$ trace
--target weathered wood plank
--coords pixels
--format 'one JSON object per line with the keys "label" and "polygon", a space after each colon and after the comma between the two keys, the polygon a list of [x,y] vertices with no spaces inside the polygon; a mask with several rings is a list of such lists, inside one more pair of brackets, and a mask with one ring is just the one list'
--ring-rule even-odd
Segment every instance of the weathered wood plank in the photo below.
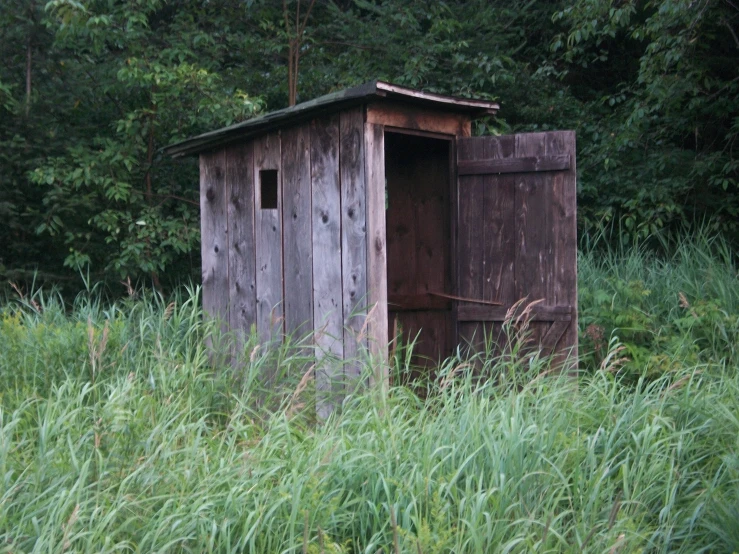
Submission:
{"label": "weathered wood plank", "polygon": [[[453,139],[450,143],[448,158],[448,170],[449,210],[448,214],[449,222],[449,233],[448,240],[450,244],[449,253],[450,279],[449,285],[451,293],[457,293],[459,289],[458,282],[458,246],[457,241],[459,221],[458,204],[459,200],[458,196],[457,159],[457,141]],[[449,346],[455,350],[459,343],[459,328],[457,316],[457,302],[452,302],[447,329]]]}
{"label": "weathered wood plank", "polygon": [[[577,235],[576,212],[576,139],[574,131],[561,131],[547,134],[546,148],[547,154],[566,154],[571,156],[573,162],[569,170],[552,175],[552,239],[555,251],[555,256],[553,262],[554,286],[552,302],[577,305]],[[572,321],[553,348],[558,354],[558,362],[564,363],[569,354],[574,354],[571,359],[575,364],[577,359],[578,334],[577,313],[575,309]]]}
{"label": "weathered wood plank", "polygon": [[229,316],[229,260],[228,219],[227,205],[229,196],[226,179],[226,156],[224,150],[212,153],[200,154],[200,192],[201,220],[203,308],[208,317],[217,320],[223,333],[228,332]]}
{"label": "weathered wood plank", "polygon": [[366,123],[364,136],[365,142],[365,161],[367,232],[367,279],[369,312],[368,317],[368,346],[377,363],[375,381],[387,386],[388,380],[388,323],[387,290],[387,262],[386,239],[384,133],[382,125]]}
{"label": "weathered wood plank", "polygon": [[412,371],[407,384],[411,384],[419,378],[434,378],[433,372],[441,360],[447,357],[445,350],[447,329],[446,330],[447,320],[440,312],[427,311],[403,312],[405,329],[403,329],[404,341],[407,345],[413,344]]}
{"label": "weathered wood plank", "polygon": [[[484,234],[484,254],[483,298],[488,301],[493,300],[501,302],[504,306],[509,306],[516,302],[514,281],[515,237],[514,210],[515,188],[515,177],[512,173],[483,175],[483,192],[484,218],[483,222]],[[515,136],[502,137],[484,137],[483,149],[485,157],[502,161],[515,155]],[[496,342],[486,346],[486,351],[495,356],[502,355],[507,342],[503,332],[503,325],[498,322],[490,322],[486,327],[486,334]]]}
{"label": "weathered wood plank", "polygon": [[256,268],[254,222],[254,192],[253,149],[251,143],[233,145],[226,150],[226,179],[230,193],[228,205],[228,221],[230,245],[229,266],[230,327],[235,336],[234,349],[235,360],[239,358],[245,338],[250,332],[251,328],[256,322]]}
{"label": "weathered wood plank", "polygon": [[313,330],[313,262],[310,149],[310,125],[303,125],[283,131],[281,138],[283,201],[283,248],[285,312],[285,333],[299,340]]}
{"label": "weathered wood plank", "polygon": [[500,159],[484,159],[460,161],[458,168],[459,175],[501,174],[508,173],[543,172],[567,170],[571,164],[570,155],[550,155],[548,156],[512,157]]}
{"label": "weathered wood plank", "polygon": [[[257,331],[261,341],[281,340],[283,329],[283,291],[281,197],[280,190],[281,171],[280,164],[280,134],[273,133],[254,140],[255,226],[256,252],[256,269]],[[277,170],[277,209],[266,209],[262,207],[262,180],[265,176],[259,174],[266,170]]]}
{"label": "weathered wood plank", "polygon": [[[513,175],[483,175],[483,188],[482,201],[484,208],[483,228],[484,240],[483,253],[484,257],[483,286],[482,298],[489,301],[498,301],[505,305],[512,305],[516,300],[514,283],[515,231],[514,215],[515,179]],[[485,155],[492,158],[503,159],[513,155],[515,150],[515,140],[513,135],[503,137],[485,137],[483,145]]]}
{"label": "weathered wood plank", "polygon": [[554,321],[542,338],[541,343],[541,354],[544,356],[549,356],[553,354],[563,335],[572,324],[571,320],[559,320]]}
{"label": "weathered wood plank", "polygon": [[[504,321],[511,306],[462,305],[458,307],[458,316],[460,321],[467,322],[480,322],[485,321],[500,322]],[[530,321],[539,321],[543,322],[552,321],[571,321],[574,313],[572,306],[566,305],[558,306],[537,304],[531,307],[532,316]],[[522,310],[524,306],[513,315],[515,318]]]}
{"label": "weathered wood plank", "polygon": [[341,244],[343,291],[343,319],[344,359],[349,361],[344,365],[347,387],[354,388],[361,372],[361,365],[357,357],[358,350],[367,344],[366,336],[361,336],[366,314],[367,292],[367,266],[366,205],[364,153],[364,111],[361,107],[340,113],[340,170],[341,192]]}
{"label": "weathered wood plank", "polygon": [[313,288],[315,343],[323,362],[316,366],[316,380],[317,410],[319,417],[325,419],[334,409],[339,399],[341,383],[340,362],[343,358],[343,319],[341,229],[341,201],[339,165],[339,117],[337,113],[331,117],[314,120],[311,124],[312,231],[313,253]]}
{"label": "weathered wood plank", "polygon": [[[551,292],[554,280],[552,260],[554,253],[551,231],[551,193],[550,175],[544,173],[516,174],[515,220],[517,243],[515,262],[515,294],[517,299],[524,298],[531,302],[543,299],[547,302],[551,302]],[[541,156],[545,154],[546,133],[527,133],[516,135],[516,156],[520,157]],[[530,325],[531,345],[539,345],[547,326],[543,324]]]}
{"label": "weathered wood plank", "polygon": [[471,135],[471,119],[469,115],[437,110],[429,110],[408,105],[384,101],[380,103],[370,103],[367,108],[367,123],[381,125],[389,128],[408,129],[456,136],[467,137]]}
{"label": "weathered wood plank", "polygon": [[[482,176],[471,175],[458,177],[457,201],[458,205],[457,236],[457,295],[463,297],[483,299],[484,261],[484,180]],[[460,318],[458,313],[458,325],[459,341],[469,345],[476,350],[480,349],[484,334],[482,326]],[[484,142],[476,138],[457,140],[457,156],[460,163],[464,160],[473,160],[484,156]],[[463,305],[459,305],[457,309],[461,309]]]}

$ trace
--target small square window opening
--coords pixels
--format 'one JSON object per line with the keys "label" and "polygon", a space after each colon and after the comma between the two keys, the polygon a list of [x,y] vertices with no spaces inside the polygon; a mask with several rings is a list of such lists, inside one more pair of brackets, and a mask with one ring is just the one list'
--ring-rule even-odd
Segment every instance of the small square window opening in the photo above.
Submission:
{"label": "small square window opening", "polygon": [[278,170],[260,170],[259,174],[260,178],[261,204],[261,209],[278,209]]}

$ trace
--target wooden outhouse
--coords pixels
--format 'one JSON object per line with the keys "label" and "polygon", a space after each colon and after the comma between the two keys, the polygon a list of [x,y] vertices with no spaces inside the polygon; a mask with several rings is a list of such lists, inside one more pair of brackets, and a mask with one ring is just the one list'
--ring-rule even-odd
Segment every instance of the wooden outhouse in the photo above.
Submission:
{"label": "wooden outhouse", "polygon": [[[417,355],[434,360],[448,356],[461,343],[479,344],[485,330],[494,334],[516,301],[536,302],[531,309],[533,338],[546,353],[577,349],[575,133],[566,131],[471,138],[472,119],[497,112],[495,102],[437,95],[374,81],[186,140],[165,149],[172,157],[199,154],[202,228],[203,301],[205,310],[238,335],[254,327],[263,341],[313,332],[316,345],[339,359],[351,359],[364,347],[383,360],[395,329],[416,340]],[[356,364],[345,364],[346,374],[358,371]]]}

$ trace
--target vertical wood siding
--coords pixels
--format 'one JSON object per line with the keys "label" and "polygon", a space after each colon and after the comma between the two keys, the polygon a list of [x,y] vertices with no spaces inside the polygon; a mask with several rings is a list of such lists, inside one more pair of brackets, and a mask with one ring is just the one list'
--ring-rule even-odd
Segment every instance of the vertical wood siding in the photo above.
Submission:
{"label": "vertical wood siding", "polygon": [[366,337],[360,336],[365,322],[367,297],[367,255],[365,178],[364,155],[364,111],[362,107],[340,113],[340,153],[339,157],[341,188],[341,244],[343,291],[343,326],[344,358],[347,362],[344,367],[345,381],[348,388],[355,387],[361,371],[361,365],[358,360],[358,353],[366,343]]}
{"label": "vertical wood siding", "polygon": [[277,199],[277,209],[262,209],[260,170],[278,170],[278,192],[280,188],[281,171],[280,164],[280,134],[272,133],[254,140],[254,190],[256,251],[256,328],[261,341],[281,340],[283,325],[283,285],[281,199],[279,193]]}
{"label": "vertical wood siding", "polygon": [[251,143],[233,145],[226,150],[226,180],[229,193],[228,210],[228,228],[230,243],[229,258],[228,285],[230,313],[230,328],[234,336],[234,360],[239,361],[245,337],[256,322],[256,264],[255,253],[253,148]]}
{"label": "vertical wood siding", "polygon": [[222,150],[212,153],[207,153],[200,156],[200,187],[202,258],[203,308],[208,317],[218,320],[224,333],[228,331],[229,315],[229,250],[227,209],[228,195],[226,176],[226,153]]}
{"label": "vertical wood siding", "polygon": [[316,381],[317,409],[319,417],[325,418],[333,411],[335,399],[341,379],[339,360],[343,360],[343,315],[341,241],[341,200],[339,166],[339,116],[337,114],[327,118],[314,120],[311,124],[312,231],[313,253],[313,295],[315,340],[318,356],[324,358],[324,363],[317,365],[315,377]]}
{"label": "vertical wood siding", "polygon": [[285,307],[285,327],[286,333],[296,339],[302,338],[313,330],[313,266],[311,176],[310,154],[311,134],[308,124],[282,131],[282,152],[283,244]]}

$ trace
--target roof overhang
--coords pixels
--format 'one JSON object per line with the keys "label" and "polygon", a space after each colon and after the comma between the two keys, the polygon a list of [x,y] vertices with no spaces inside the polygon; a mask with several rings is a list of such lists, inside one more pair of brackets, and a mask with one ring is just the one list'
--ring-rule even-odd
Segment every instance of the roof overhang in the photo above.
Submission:
{"label": "roof overhang", "polygon": [[381,81],[373,81],[362,85],[328,94],[312,100],[250,119],[246,121],[196,136],[163,148],[164,153],[173,157],[182,157],[213,149],[226,144],[247,139],[267,132],[276,128],[290,126],[300,122],[312,119],[322,114],[366,103],[374,99],[389,99],[434,109],[468,114],[472,117],[495,114],[499,108],[497,103],[485,100],[463,98],[423,92]]}

